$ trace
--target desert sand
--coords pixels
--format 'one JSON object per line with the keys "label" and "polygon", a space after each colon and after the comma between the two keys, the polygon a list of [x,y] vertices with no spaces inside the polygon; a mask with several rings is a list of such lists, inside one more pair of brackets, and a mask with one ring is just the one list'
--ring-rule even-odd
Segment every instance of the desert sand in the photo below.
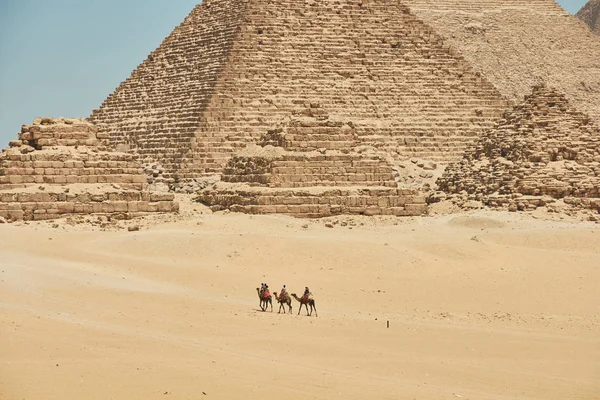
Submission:
{"label": "desert sand", "polygon": [[[71,225],[63,222],[0,224],[0,399],[233,399],[267,397],[327,399],[600,399],[600,224],[543,218],[538,215],[483,211],[418,218],[341,217],[307,221],[283,216],[254,216],[231,213],[212,213],[200,205],[186,204],[180,217],[153,217],[141,222],[141,231],[129,232],[125,221],[119,229],[105,229],[87,224]],[[291,292],[301,293],[308,285],[314,294],[319,316],[297,315],[298,303],[294,300],[293,315],[259,311],[256,288],[264,281],[276,292],[285,283]]]}

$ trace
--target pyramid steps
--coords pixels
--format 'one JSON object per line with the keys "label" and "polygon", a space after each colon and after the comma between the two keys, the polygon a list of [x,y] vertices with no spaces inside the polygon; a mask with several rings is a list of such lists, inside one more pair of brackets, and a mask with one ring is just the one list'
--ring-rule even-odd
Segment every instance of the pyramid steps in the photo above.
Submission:
{"label": "pyramid steps", "polygon": [[401,189],[382,187],[364,187],[358,186],[341,188],[336,186],[332,187],[304,188],[275,188],[253,187],[236,184],[229,184],[221,183],[216,190],[208,190],[202,191],[199,197],[199,201],[210,206],[215,211],[227,209],[236,212],[241,212],[255,214],[266,214],[275,213],[304,218],[317,218],[343,214],[368,215],[417,216],[426,213],[427,207],[425,197],[415,190]]}
{"label": "pyramid steps", "polygon": [[[507,103],[491,84],[459,56],[452,52],[442,39],[398,1],[386,0],[359,4],[327,0],[313,4],[284,0],[276,2],[264,0],[205,0],[186,19],[90,117],[116,144],[125,143],[145,160],[155,160],[166,168],[168,176],[221,172],[231,157],[247,144],[257,143],[268,129],[283,123],[311,103],[317,103],[327,114],[356,125],[355,137],[345,140],[326,139],[327,129],[299,139],[289,135],[287,146],[291,152],[321,149],[336,151],[353,146],[357,140],[368,146],[369,135],[374,131],[389,139],[390,147],[403,147],[404,143],[395,139],[412,136],[419,131],[428,131],[433,136],[475,136],[501,114]],[[393,154],[432,154],[435,159],[444,159],[446,153],[438,146],[429,151],[408,148]]]}
{"label": "pyramid steps", "polygon": [[53,219],[68,215],[98,214],[126,218],[153,212],[174,212],[178,210],[173,194],[149,193],[146,176],[137,156],[133,154],[111,151],[106,146],[106,141],[94,125],[84,120],[57,119],[37,119],[32,125],[24,125],[18,139],[11,142],[11,147],[0,152],[0,216],[10,220],[40,220]]}

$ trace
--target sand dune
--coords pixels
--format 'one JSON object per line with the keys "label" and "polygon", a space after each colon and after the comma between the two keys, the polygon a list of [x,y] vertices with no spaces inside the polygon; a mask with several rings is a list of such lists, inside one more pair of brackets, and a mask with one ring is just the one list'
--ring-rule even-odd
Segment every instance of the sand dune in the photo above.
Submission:
{"label": "sand dune", "polygon": [[[228,399],[282,396],[288,398],[367,399],[600,399],[600,226],[589,223],[551,222],[512,214],[481,212],[473,214],[415,219],[400,219],[341,217],[324,221],[309,221],[277,216],[254,216],[231,214],[195,214],[187,220],[144,225],[140,232],[108,231],[62,225],[54,230],[48,224],[0,225],[0,399]],[[299,294],[307,284],[315,295],[319,317],[297,316],[298,304],[295,300],[293,316],[260,311],[255,288],[264,280],[276,291],[284,284]]]}

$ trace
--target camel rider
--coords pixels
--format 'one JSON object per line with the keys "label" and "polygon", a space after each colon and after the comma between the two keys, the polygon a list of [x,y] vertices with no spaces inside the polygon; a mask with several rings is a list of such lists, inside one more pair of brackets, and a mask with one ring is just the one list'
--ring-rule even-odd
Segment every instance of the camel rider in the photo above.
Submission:
{"label": "camel rider", "polygon": [[264,284],[263,291],[263,297],[266,298],[270,296],[270,294],[268,286],[265,282]]}
{"label": "camel rider", "polygon": [[282,289],[281,290],[281,294],[280,292],[279,299],[281,300],[285,299],[285,297],[287,294],[286,285],[283,285]]}
{"label": "camel rider", "polygon": [[307,286],[306,288],[305,286],[305,290],[303,296],[303,297],[307,299],[311,296],[312,296],[312,294]]}

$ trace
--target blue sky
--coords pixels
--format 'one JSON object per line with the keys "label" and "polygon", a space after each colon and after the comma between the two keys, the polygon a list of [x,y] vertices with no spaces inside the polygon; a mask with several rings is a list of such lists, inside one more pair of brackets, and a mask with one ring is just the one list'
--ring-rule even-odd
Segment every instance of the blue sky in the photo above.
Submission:
{"label": "blue sky", "polygon": [[[162,41],[188,14],[200,0],[0,0],[0,149],[16,137],[21,125],[29,123],[37,116],[63,117],[87,117]],[[574,13],[585,4],[586,0],[558,0],[568,12]]]}

